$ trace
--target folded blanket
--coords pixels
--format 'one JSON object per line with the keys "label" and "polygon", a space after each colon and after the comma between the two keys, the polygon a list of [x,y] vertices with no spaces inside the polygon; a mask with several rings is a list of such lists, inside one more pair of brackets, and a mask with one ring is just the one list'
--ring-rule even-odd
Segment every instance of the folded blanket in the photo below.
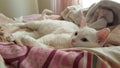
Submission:
{"label": "folded blanket", "polygon": [[99,3],[92,5],[91,9],[90,7],[86,16],[86,20],[87,20],[89,26],[94,28],[99,29],[106,27],[108,27],[120,24],[120,11],[119,13],[120,9],[120,4],[119,3],[108,0],[103,0],[105,1],[100,1]]}
{"label": "folded blanket", "polygon": [[65,10],[61,12],[61,16],[62,16],[64,20],[70,21],[76,24],[76,25],[80,26],[80,24],[82,17],[81,18],[82,14],[82,11],[80,5],[74,5],[72,6],[68,6]]}
{"label": "folded blanket", "polygon": [[1,66],[5,66],[5,65],[9,68],[110,68],[110,65],[106,62],[105,58],[104,60],[98,56],[94,53],[89,51],[83,50],[74,50],[76,49],[70,50],[59,50],[47,48],[34,47],[22,46],[17,46],[16,44],[8,43],[0,43],[0,54],[4,60],[5,61],[0,61],[2,64]]}

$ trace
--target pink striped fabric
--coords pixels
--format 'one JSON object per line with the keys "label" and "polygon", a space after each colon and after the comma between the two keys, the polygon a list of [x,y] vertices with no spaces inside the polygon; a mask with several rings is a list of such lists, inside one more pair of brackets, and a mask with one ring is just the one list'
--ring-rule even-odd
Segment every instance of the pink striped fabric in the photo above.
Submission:
{"label": "pink striped fabric", "polygon": [[23,22],[27,22],[28,21],[37,19],[41,17],[41,14],[33,14],[31,15],[23,16]]}
{"label": "pink striped fabric", "polygon": [[[0,54],[3,59],[4,59],[5,63],[5,65],[10,66],[7,68],[108,68],[105,62],[106,61],[104,61],[99,57],[94,54],[94,53],[83,50],[59,50],[48,48],[33,47],[25,46],[19,46],[14,44],[6,43],[0,43]],[[0,63],[2,62],[1,60]]]}

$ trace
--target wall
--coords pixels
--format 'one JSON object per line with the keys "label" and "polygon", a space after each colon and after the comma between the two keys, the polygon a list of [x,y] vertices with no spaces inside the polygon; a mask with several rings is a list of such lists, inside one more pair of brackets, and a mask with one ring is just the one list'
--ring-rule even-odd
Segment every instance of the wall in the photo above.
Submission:
{"label": "wall", "polygon": [[6,16],[11,17],[18,17],[23,15],[27,15],[35,13],[38,13],[38,7],[37,3],[38,5],[37,0],[0,0],[0,12],[5,14]]}
{"label": "wall", "polygon": [[51,8],[50,1],[52,0],[38,0],[39,13],[40,13],[45,9],[50,9]]}

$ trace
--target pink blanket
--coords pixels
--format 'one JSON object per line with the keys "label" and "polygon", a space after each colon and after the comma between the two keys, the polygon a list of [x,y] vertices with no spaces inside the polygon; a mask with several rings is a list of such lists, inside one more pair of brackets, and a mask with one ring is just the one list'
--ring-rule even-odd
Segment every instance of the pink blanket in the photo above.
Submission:
{"label": "pink blanket", "polygon": [[[15,44],[9,43],[0,43],[0,53],[5,63],[6,64],[2,64],[8,67],[6,68],[109,68],[106,62],[104,61],[99,57],[94,54],[94,53],[83,50],[60,50],[45,48],[35,47],[23,46],[19,46]],[[1,63],[1,59],[0,61]]]}

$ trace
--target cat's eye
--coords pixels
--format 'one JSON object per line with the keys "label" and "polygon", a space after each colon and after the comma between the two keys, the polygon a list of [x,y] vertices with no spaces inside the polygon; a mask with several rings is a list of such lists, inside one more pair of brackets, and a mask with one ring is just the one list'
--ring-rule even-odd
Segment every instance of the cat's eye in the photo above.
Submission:
{"label": "cat's eye", "polygon": [[74,34],[75,36],[78,35],[78,32],[75,32]]}
{"label": "cat's eye", "polygon": [[88,39],[86,38],[81,38],[83,39],[79,39],[84,42],[88,42]]}

